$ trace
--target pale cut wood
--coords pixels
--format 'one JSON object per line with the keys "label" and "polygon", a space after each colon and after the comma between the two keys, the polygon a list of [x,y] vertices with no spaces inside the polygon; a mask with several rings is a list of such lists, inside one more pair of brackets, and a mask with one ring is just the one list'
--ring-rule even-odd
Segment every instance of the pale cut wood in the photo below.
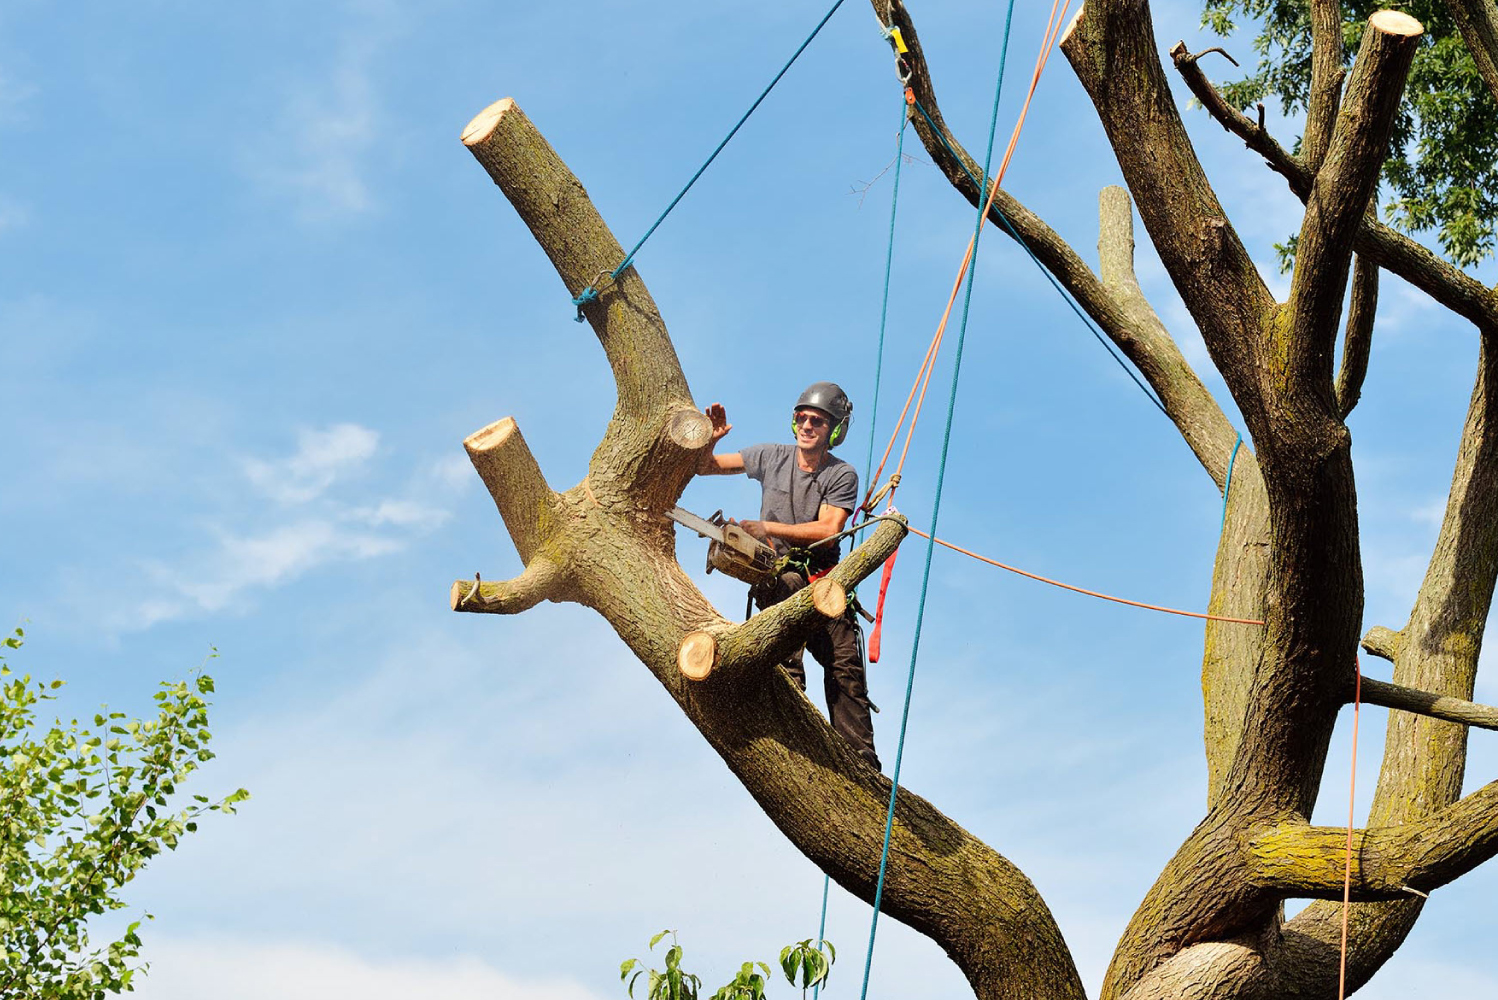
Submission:
{"label": "pale cut wood", "polygon": [[515,103],[513,98],[505,97],[491,104],[476,115],[464,128],[461,134],[461,140],[465,146],[472,146],[484,140],[491,134],[501,118]]}
{"label": "pale cut wood", "polygon": [[668,426],[668,436],[679,447],[685,450],[692,451],[705,447],[711,440],[712,424],[706,414],[698,410],[679,410],[673,414]]}
{"label": "pale cut wood", "polygon": [[1369,25],[1384,34],[1408,37],[1417,37],[1424,33],[1424,28],[1420,21],[1404,12],[1390,9],[1376,11],[1370,18]]}
{"label": "pale cut wood", "polygon": [[846,610],[846,591],[841,584],[829,577],[823,577],[812,584],[812,601],[817,610],[831,620],[843,615]]}
{"label": "pale cut wood", "polygon": [[694,681],[702,681],[710,675],[715,665],[717,642],[711,633],[704,631],[694,631],[689,633],[682,639],[678,653],[678,666],[683,676]]}

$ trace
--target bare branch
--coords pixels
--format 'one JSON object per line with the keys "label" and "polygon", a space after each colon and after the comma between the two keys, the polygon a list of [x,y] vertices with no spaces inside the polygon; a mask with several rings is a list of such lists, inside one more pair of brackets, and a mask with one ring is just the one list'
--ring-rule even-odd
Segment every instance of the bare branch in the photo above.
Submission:
{"label": "bare branch", "polygon": [[1302,160],[1313,174],[1319,172],[1330,147],[1332,134],[1338,115],[1343,77],[1342,9],[1339,0],[1311,0],[1312,50],[1311,83],[1307,111],[1307,121],[1301,148]]}
{"label": "bare branch", "polygon": [[[1125,302],[1099,279],[1065,240],[1005,190],[997,192],[988,221],[1025,246],[1142,374],[1207,472],[1221,487],[1235,431],[1135,285],[1135,295]],[[945,124],[916,30],[902,3],[873,1],[880,19],[899,26],[910,51],[899,59],[920,108],[911,121],[928,154],[947,179],[976,209],[987,196],[976,183],[982,168]],[[1121,208],[1131,235],[1132,229],[1126,197]]]}
{"label": "bare branch", "polygon": [[1363,255],[1357,255],[1353,269],[1352,294],[1344,335],[1342,355],[1335,388],[1339,416],[1344,420],[1357,405],[1367,371],[1378,296],[1379,268]]}
{"label": "bare branch", "polygon": [[1314,386],[1324,377],[1330,384],[1332,347],[1352,256],[1352,241],[1369,206],[1388,147],[1409,67],[1424,29],[1416,19],[1398,11],[1383,10],[1371,15],[1323,164],[1316,174],[1301,229],[1289,303],[1284,354],[1288,361],[1286,378],[1309,378]]}
{"label": "bare branch", "polygon": [[1365,676],[1361,678],[1362,700],[1366,703],[1466,725],[1498,731],[1498,709],[1464,700],[1409,688]]}
{"label": "bare branch", "polygon": [[563,590],[562,575],[555,565],[545,558],[537,557],[528,564],[520,576],[505,582],[481,581],[477,573],[473,581],[458,580],[453,583],[450,592],[450,606],[453,611],[494,614],[516,614],[530,609],[543,600],[558,600]]}
{"label": "bare branch", "polygon": [[[1471,871],[1498,852],[1498,782],[1494,782],[1419,822],[1353,831],[1351,898],[1361,901],[1406,899],[1411,889],[1427,893]],[[1342,897],[1347,853],[1347,829],[1290,823],[1262,832],[1248,844],[1252,880],[1287,896],[1327,899]]]}
{"label": "bare branch", "polygon": [[[1498,294],[1409,237],[1370,217],[1365,219],[1355,237],[1354,249],[1372,262],[1411,283],[1440,304],[1477,325],[1483,331],[1498,330]],[[1225,129],[1242,139],[1249,148],[1263,156],[1271,168],[1285,177],[1290,190],[1303,201],[1309,196],[1314,174],[1308,167],[1278,144],[1263,128],[1227,105],[1198,69],[1178,63],[1185,82],[1204,107]]]}
{"label": "bare branch", "polygon": [[[618,405],[589,470],[595,488],[608,491],[621,476],[620,490],[645,482],[661,484],[661,468],[644,469],[639,461],[661,439],[663,426],[674,410],[697,410],[657,306],[632,266],[582,309],[606,352],[618,390]],[[574,296],[623,259],[625,253],[595,209],[581,184],[511,98],[505,98],[484,109],[464,128],[461,139],[508,198],[552,262],[570,294]],[[673,502],[690,477],[690,467],[667,476],[660,493]]]}
{"label": "bare branch", "polygon": [[1197,65],[1198,56],[1190,55],[1183,41],[1178,41],[1169,51],[1174,64],[1188,88],[1209,114],[1226,130],[1242,139],[1249,149],[1260,154],[1271,168],[1285,176],[1293,191],[1303,198],[1309,193],[1311,172],[1297,159],[1280,145],[1264,127],[1261,104],[1260,119],[1256,122],[1245,116],[1226,102]]}
{"label": "bare branch", "polygon": [[1093,102],[1155,248],[1203,336],[1214,361],[1253,427],[1259,385],[1251,376],[1262,321],[1274,304],[1271,295],[1228,219],[1190,143],[1156,53],[1151,14],[1145,0],[1089,0],[1063,35],[1059,44]]}
{"label": "bare branch", "polygon": [[556,495],[550,488],[512,417],[506,417],[470,435],[464,442],[465,449],[499,510],[522,561],[528,564],[543,541],[542,522],[546,512],[555,505]]}
{"label": "bare branch", "polygon": [[1469,51],[1494,100],[1498,100],[1498,9],[1492,0],[1445,0],[1445,6],[1457,24]]}

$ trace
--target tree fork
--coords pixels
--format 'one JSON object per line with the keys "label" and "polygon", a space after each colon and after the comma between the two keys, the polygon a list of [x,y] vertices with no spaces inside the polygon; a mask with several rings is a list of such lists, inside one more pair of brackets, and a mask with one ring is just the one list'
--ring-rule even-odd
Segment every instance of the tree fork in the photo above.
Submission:
{"label": "tree fork", "polygon": [[[510,99],[483,110],[463,131],[463,141],[510,200],[573,294],[596,282],[601,295],[582,307],[612,365],[620,401],[583,481],[532,515],[536,529],[521,531],[533,557],[507,593],[462,581],[452,588],[452,603],[471,611],[499,593],[501,602],[556,567],[570,598],[597,610],[653,673],[749,793],[796,847],[848,891],[872,902],[890,796],[890,782],[863,761],[781,671],[771,670],[774,650],[796,638],[784,632],[765,636],[764,645],[697,684],[685,678],[678,662],[682,638],[691,632],[719,635],[730,627],[674,560],[674,530],[662,514],[689,481],[708,438],[658,311],[633,267],[608,280],[623,253],[575,177]],[[897,800],[882,908],[942,945],[984,1000],[1083,1000],[1084,994],[1069,950],[1045,903],[1022,872],[916,795],[904,791]],[[838,594],[873,572],[906,531],[891,519],[837,566],[828,583],[804,599],[834,610]],[[530,459],[521,490],[542,496],[542,479]],[[503,508],[512,501],[502,488],[495,501]],[[514,510],[518,524],[530,525],[523,511]],[[772,614],[756,626],[773,626]]]}

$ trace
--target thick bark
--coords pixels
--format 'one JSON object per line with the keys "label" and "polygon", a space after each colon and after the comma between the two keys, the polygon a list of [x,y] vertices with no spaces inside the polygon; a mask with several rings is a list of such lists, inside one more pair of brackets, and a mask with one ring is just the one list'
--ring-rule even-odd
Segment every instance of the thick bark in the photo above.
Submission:
{"label": "thick bark", "polygon": [[1343,350],[1335,388],[1338,414],[1344,421],[1357,404],[1367,372],[1378,297],[1379,268],[1365,257],[1360,255],[1355,260],[1352,285],[1352,294],[1343,342]]}
{"label": "thick bark", "polygon": [[1307,107],[1306,125],[1302,142],[1302,158],[1312,174],[1319,171],[1329,148],[1340,102],[1343,78],[1342,9],[1339,0],[1310,0],[1313,43],[1310,92]]}
{"label": "thick bark", "polygon": [[[507,585],[455,583],[452,600],[456,610],[516,610],[537,594],[580,602],[601,613],[662,684],[776,825],[803,853],[851,893],[872,901],[891,787],[828,724],[776,663],[835,602],[833,590],[850,589],[880,565],[906,533],[902,521],[888,520],[833,572],[818,611],[814,588],[736,627],[708,603],[674,559],[674,529],[662,513],[678,499],[708,442],[705,418],[698,414],[661,318],[637,273],[630,267],[583,310],[612,364],[619,392],[618,408],[581,484],[559,495],[549,489],[511,421],[502,421],[469,439],[469,449],[528,568]],[[1067,947],[1042,899],[1020,871],[913,793],[901,792],[896,809],[882,909],[940,942],[983,998],[1081,998],[1082,988]],[[573,295],[624,256],[578,181],[508,98],[483,111],[464,131],[463,140],[515,207]],[[677,660],[684,639],[693,634],[712,637],[717,667],[697,682],[684,677]]]}
{"label": "thick bark", "polygon": [[1498,101],[1498,9],[1493,0],[1446,0],[1445,6],[1456,23],[1482,77],[1495,101]]}

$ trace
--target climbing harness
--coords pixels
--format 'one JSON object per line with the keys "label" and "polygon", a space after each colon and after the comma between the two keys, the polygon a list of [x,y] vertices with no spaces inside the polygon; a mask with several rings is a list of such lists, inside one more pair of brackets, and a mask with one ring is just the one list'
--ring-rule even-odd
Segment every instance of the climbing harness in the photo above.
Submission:
{"label": "climbing harness", "polygon": [[610,271],[602,272],[571,301],[577,310],[575,320],[580,323],[584,321],[582,306],[598,299],[600,291],[598,284],[604,280],[614,281],[630,266],[636,254],[754,112],[840,7],[845,0],[835,0],[832,6],[761,93],[656,220],[617,266]]}

